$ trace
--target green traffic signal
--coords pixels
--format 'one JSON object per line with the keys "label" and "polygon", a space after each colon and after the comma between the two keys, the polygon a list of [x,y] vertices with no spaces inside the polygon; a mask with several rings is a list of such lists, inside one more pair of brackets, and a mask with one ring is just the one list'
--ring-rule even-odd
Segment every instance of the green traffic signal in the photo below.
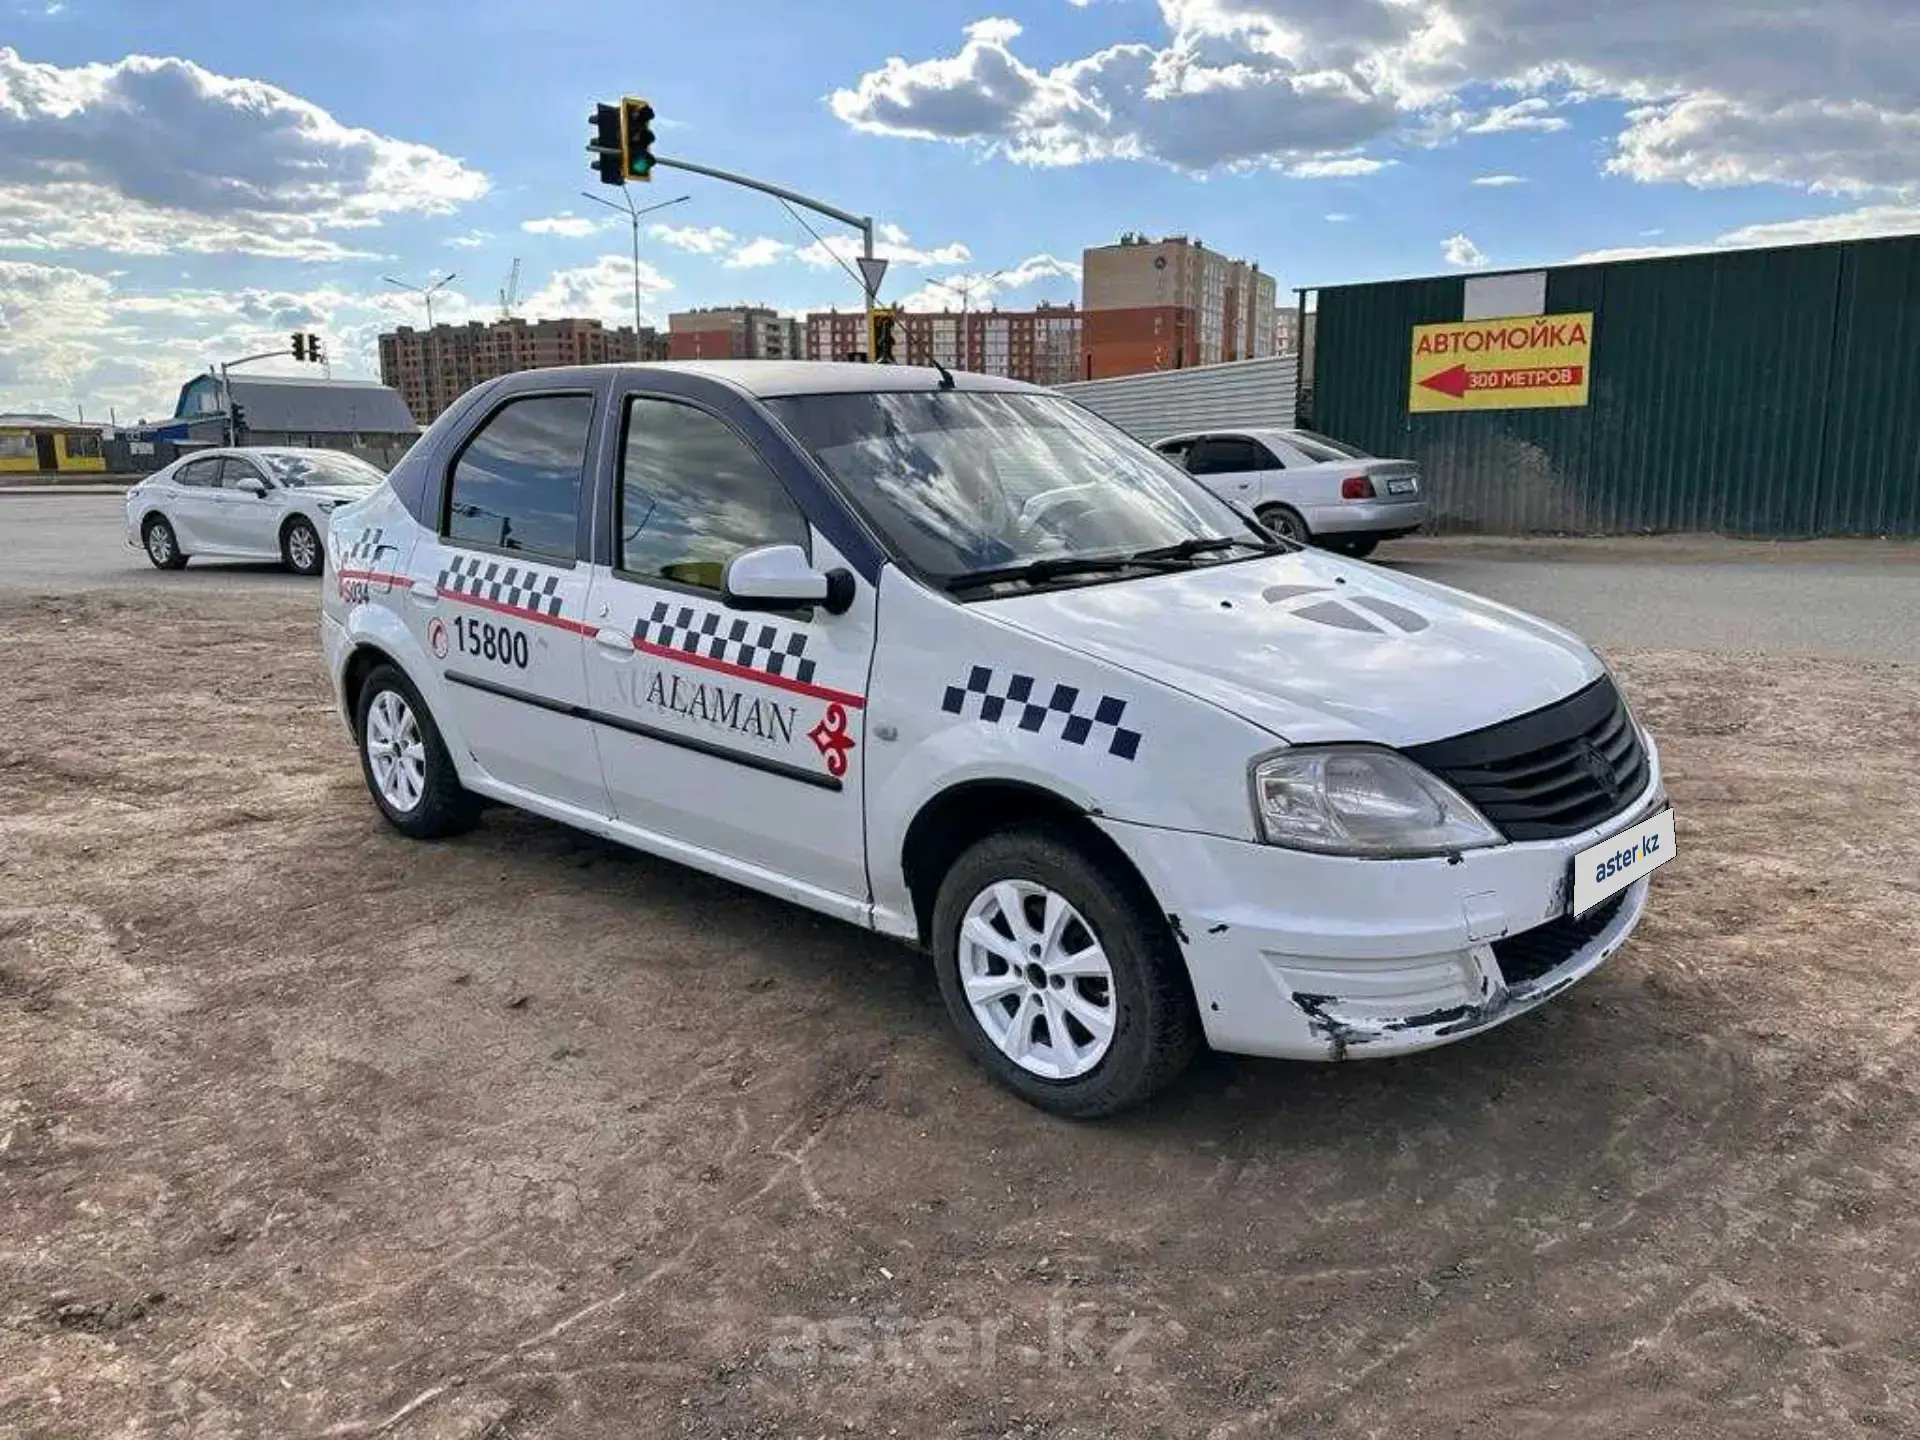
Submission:
{"label": "green traffic signal", "polygon": [[653,153],[655,112],[648,100],[625,96],[622,107],[624,147],[623,157],[625,177],[649,183],[656,161]]}

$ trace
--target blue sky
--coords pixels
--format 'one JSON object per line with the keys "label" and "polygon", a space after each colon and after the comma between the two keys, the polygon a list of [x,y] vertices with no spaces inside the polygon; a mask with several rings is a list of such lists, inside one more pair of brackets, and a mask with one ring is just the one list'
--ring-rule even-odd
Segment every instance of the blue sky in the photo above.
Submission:
{"label": "blue sky", "polygon": [[[896,262],[886,297],[934,305],[940,279],[1006,305],[1075,298],[1080,251],[1129,229],[1191,234],[1275,272],[1282,287],[1662,247],[1795,241],[1920,227],[1920,14],[1909,0],[1699,0],[1693,5],[1550,0],[708,0],[708,4],[369,0],[205,4],[190,0],[0,0],[0,407],[159,415],[192,371],[307,327],[327,336],[338,374],[370,372],[376,332],[419,311],[380,277],[457,274],[441,317],[492,316],[511,260],[522,259],[522,314],[630,315],[626,225],[578,196],[594,185],[583,148],[592,101],[643,92],[663,116],[662,152],[774,178],[877,218]],[[858,303],[854,284],[772,199],[665,172],[638,199],[692,198],[659,214],[644,237],[647,318],[697,304],[760,300],[790,311]],[[852,252],[845,230],[816,219],[833,246]]]}

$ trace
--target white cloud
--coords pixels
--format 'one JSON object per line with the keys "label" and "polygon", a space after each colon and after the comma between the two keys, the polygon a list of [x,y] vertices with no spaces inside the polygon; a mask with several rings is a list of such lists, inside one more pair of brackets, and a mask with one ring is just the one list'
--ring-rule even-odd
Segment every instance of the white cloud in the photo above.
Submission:
{"label": "white cloud", "polygon": [[758,268],[774,264],[792,251],[793,247],[783,242],[767,237],[759,237],[735,249],[722,264],[728,269]]}
{"label": "white cloud", "polygon": [[1036,287],[1048,287],[1054,292],[1054,299],[1075,300],[1082,273],[1081,263],[1040,252],[998,272],[952,272],[923,282],[919,288],[899,297],[897,302],[914,311],[984,308],[996,302],[996,298]]}
{"label": "white cloud", "polygon": [[1463,233],[1457,233],[1443,242],[1443,257],[1449,265],[1466,268],[1483,268],[1489,263],[1488,258],[1470,238]]}
{"label": "white cloud", "polygon": [[493,232],[481,229],[474,229],[463,234],[450,237],[441,242],[446,246],[463,249],[471,249],[483,247],[494,238]]}
{"label": "white cloud", "polygon": [[372,228],[395,214],[448,214],[488,192],[486,176],[434,148],[343,124],[317,105],[266,82],[222,76],[186,60],[143,56],[70,67],[28,61],[12,48],[0,47],[0,246],[40,250],[99,249],[134,254],[231,252],[316,261],[366,258],[373,252],[341,243],[327,232]]}
{"label": "white cloud", "polygon": [[688,226],[676,227],[661,223],[649,225],[648,233],[654,239],[671,247],[696,254],[713,255],[725,249],[736,239],[732,232],[718,225],[704,227]]}
{"label": "white cloud", "polygon": [[[1710,242],[1604,248],[1577,254],[1570,263],[1590,263],[1702,253],[1719,249],[1735,249],[1832,242],[1896,235],[1920,234],[1920,206],[1875,205],[1833,214],[1746,225],[1720,234]],[[1665,234],[1663,228],[1640,232],[1646,238]]]}
{"label": "white cloud", "polygon": [[1323,218],[1328,223],[1348,223],[1352,217],[1348,214],[1343,212],[1329,212]]}
{"label": "white cloud", "polygon": [[[882,223],[877,227],[874,249],[875,256],[903,266],[951,266],[964,264],[972,258],[968,247],[957,241],[930,249],[913,246],[907,232],[896,224]],[[842,264],[851,266],[862,251],[862,240],[848,234],[831,234],[794,252],[802,262],[818,269]]]}
{"label": "white cloud", "polygon": [[1159,0],[1166,35],[1156,43],[1117,44],[1045,67],[1023,59],[1021,26],[1000,17],[976,21],[952,53],[914,60],[896,56],[831,94],[833,113],[861,131],[972,145],[1028,165],[1063,165],[1132,158],[1199,171],[1262,165],[1293,169],[1356,154],[1379,140],[1429,142],[1515,132],[1565,131],[1564,106],[1604,100],[1628,107],[1608,167],[1634,181],[1705,185],[1768,184],[1911,201],[1920,191],[1920,13],[1909,0],[1835,0],[1817,7],[1778,0],[1716,0],[1712,4],[1592,6],[1591,0]]}
{"label": "white cloud", "polygon": [[[633,325],[633,267],[630,255],[611,253],[587,264],[554,272],[540,288],[522,298],[519,312],[533,319],[573,316],[596,318],[609,325]],[[639,271],[643,299],[642,322],[658,326],[664,322],[661,314],[650,302],[673,287],[673,282],[643,259]]]}
{"label": "white cloud", "polygon": [[1286,173],[1295,178],[1309,179],[1358,177],[1376,173],[1392,163],[1367,157],[1341,157],[1329,159],[1298,162],[1286,168]]}
{"label": "white cloud", "polygon": [[1504,188],[1524,185],[1528,183],[1526,178],[1518,175],[1501,173],[1478,176],[1471,181],[1472,186],[1488,188]]}
{"label": "white cloud", "polygon": [[521,223],[521,229],[527,233],[573,238],[585,238],[604,228],[603,222],[594,217],[576,215],[569,211],[563,211],[559,215],[526,220]]}

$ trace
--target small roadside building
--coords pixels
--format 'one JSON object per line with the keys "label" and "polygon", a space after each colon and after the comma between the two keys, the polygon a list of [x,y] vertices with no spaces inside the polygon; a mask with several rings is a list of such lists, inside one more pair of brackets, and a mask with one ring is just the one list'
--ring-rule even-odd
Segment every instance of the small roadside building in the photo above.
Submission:
{"label": "small roadside building", "polygon": [[[243,445],[307,446],[347,451],[387,469],[416,441],[421,431],[397,390],[371,381],[232,374],[229,378],[232,399],[242,423],[237,442]],[[150,438],[183,446],[226,443],[227,416],[220,378],[209,374],[194,377],[183,385],[173,418],[150,430]]]}
{"label": "small roadside building", "polygon": [[0,473],[100,473],[106,469],[101,426],[68,421],[59,416],[43,413],[0,414]]}

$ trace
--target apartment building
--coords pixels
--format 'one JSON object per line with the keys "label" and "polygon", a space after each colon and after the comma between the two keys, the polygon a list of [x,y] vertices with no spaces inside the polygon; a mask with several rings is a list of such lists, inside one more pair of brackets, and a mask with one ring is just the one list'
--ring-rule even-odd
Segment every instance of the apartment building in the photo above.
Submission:
{"label": "apartment building", "polygon": [[668,323],[669,359],[802,359],[805,347],[800,323],[764,306],[705,307],[669,315]]}
{"label": "apartment building", "polygon": [[490,323],[440,324],[425,332],[406,325],[378,337],[382,383],[399,391],[411,413],[426,425],[474,385],[503,374],[562,365],[630,362],[666,358],[667,344],[650,326],[637,333],[630,325],[608,330],[595,319],[571,318],[535,321],[513,318]]}
{"label": "apartment building", "polygon": [[1275,354],[1276,283],[1254,263],[1235,260],[1181,235],[1157,240],[1129,233],[1114,245],[1089,248],[1083,252],[1081,380],[1218,363]]}
{"label": "apartment building", "polygon": [[[1042,304],[1032,310],[926,311],[901,313],[896,321],[895,356],[900,363],[925,364],[935,360],[952,369],[1002,376],[1044,385],[1064,384],[1078,377],[1083,317],[1075,306]],[[868,341],[865,315],[861,311],[812,312],[806,319],[806,357],[819,360],[842,360],[865,353]]]}

